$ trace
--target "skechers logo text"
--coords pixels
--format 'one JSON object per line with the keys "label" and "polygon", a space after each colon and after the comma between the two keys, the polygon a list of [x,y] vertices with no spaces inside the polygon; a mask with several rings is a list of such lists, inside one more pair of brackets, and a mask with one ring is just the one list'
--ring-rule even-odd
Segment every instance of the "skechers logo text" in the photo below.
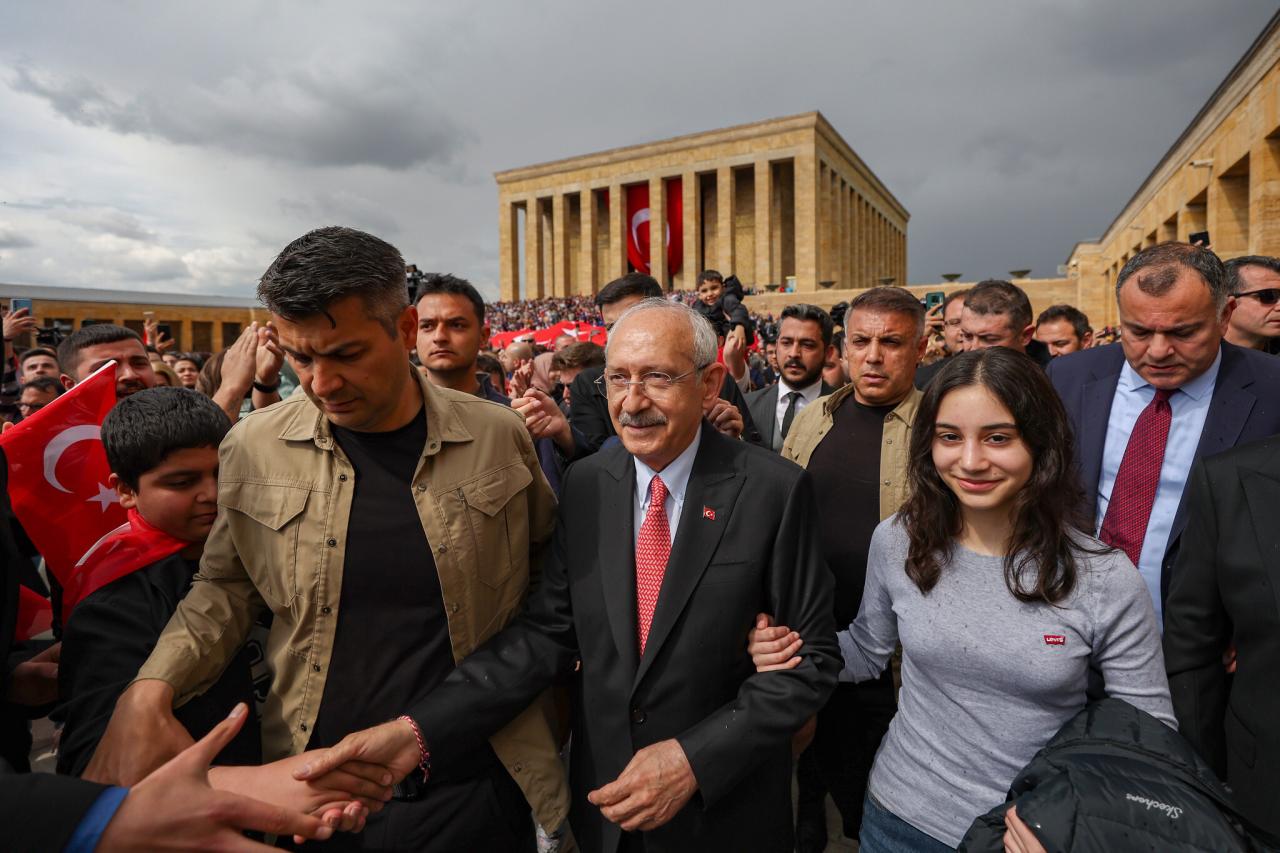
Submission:
{"label": "skechers logo text", "polygon": [[1149,810],[1153,809],[1164,812],[1171,819],[1178,819],[1182,813],[1183,809],[1178,807],[1159,802],[1149,798],[1130,793],[1126,793],[1126,800],[1142,804]]}

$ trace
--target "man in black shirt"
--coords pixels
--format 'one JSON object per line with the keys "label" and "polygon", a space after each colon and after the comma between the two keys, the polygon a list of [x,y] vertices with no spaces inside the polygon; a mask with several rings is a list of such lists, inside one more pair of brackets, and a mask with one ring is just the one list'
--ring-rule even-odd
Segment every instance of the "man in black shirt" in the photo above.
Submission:
{"label": "man in black shirt", "polygon": [[[922,393],[914,387],[916,365],[926,346],[924,309],[910,292],[896,287],[874,287],[851,302],[845,318],[845,353],[851,376],[850,384],[799,412],[781,453],[810,471],[821,513],[819,519],[824,557],[835,578],[834,604],[837,627],[844,627],[854,620],[861,602],[870,539],[877,524],[897,511],[907,495],[906,472],[910,430]],[[878,746],[896,709],[893,679],[889,670],[878,680],[859,684],[840,683],[818,718],[813,742],[801,755],[797,768],[799,796],[798,851],[822,851],[826,846],[825,793],[829,790],[842,815],[845,836],[857,839],[868,775]]]}
{"label": "man in black shirt", "polygon": [[[273,617],[268,654],[274,678],[261,723],[264,757],[295,756],[401,714],[517,614],[554,523],[554,501],[520,417],[511,410],[427,381],[407,358],[418,337],[418,312],[408,303],[402,258],[397,249],[369,234],[338,227],[315,230],[289,244],[264,275],[259,290],[305,393],[253,413],[239,423],[219,448],[220,510],[195,581],[116,710],[99,752],[112,741],[102,778],[110,782],[136,778],[173,753],[175,744],[152,745],[178,706],[226,667],[252,618],[267,608]],[[549,697],[545,694],[447,773],[417,774],[415,784],[370,820],[364,833],[338,842],[364,850],[533,851],[534,820],[553,833],[566,823],[569,801]]]}

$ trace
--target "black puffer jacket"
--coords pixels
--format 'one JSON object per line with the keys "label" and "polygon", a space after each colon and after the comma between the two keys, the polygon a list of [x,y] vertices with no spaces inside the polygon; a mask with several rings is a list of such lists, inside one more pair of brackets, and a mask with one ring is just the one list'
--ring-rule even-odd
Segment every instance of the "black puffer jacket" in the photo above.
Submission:
{"label": "black puffer jacket", "polygon": [[[1180,735],[1150,715],[1118,699],[1109,698],[1092,703],[1066,724],[1014,780],[1007,799],[1017,805],[1019,817],[1033,829],[1048,852],[1113,853],[1120,851],[1214,851],[1218,853],[1280,850],[1280,842],[1245,824],[1233,807],[1231,794]],[[974,853],[1003,851],[1005,804],[976,819],[959,848]]]}

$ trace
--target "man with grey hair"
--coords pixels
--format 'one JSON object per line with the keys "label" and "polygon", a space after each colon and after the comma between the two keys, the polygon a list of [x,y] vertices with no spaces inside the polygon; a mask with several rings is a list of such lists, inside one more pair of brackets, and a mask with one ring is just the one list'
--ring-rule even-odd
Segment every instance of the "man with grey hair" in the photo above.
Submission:
{"label": "man with grey hair", "polygon": [[1232,311],[1224,265],[1209,249],[1171,241],[1142,250],[1122,267],[1116,285],[1121,333],[1120,343],[1088,349],[1053,361],[1047,371],[1072,420],[1086,512],[1101,539],[1125,552],[1146,581],[1158,616],[1162,614],[1178,543],[1187,520],[1182,496],[1189,471],[1203,457],[1280,432],[1280,363],[1263,353],[1238,347],[1223,340]]}
{"label": "man with grey hair", "polygon": [[[429,759],[431,773],[446,770],[560,676],[576,678],[570,777],[573,834],[586,851],[674,851],[745,850],[782,853],[793,849],[790,790],[792,734],[823,705],[834,683],[840,657],[834,642],[830,576],[822,559],[812,485],[807,472],[761,448],[724,436],[703,420],[703,407],[719,395],[725,367],[715,362],[716,339],[708,322],[688,307],[659,298],[641,301],[618,319],[609,338],[602,384],[621,445],[601,450],[568,469],[549,559],[522,615],[408,711],[413,724],[394,722],[350,736],[312,764],[317,774],[353,761],[385,765],[401,776]],[[761,611],[780,615],[805,641],[798,665],[783,672],[756,673],[743,642]]]}
{"label": "man with grey hair", "polygon": [[[911,428],[922,393],[914,385],[918,362],[927,344],[924,307],[914,295],[901,287],[874,287],[852,300],[844,316],[845,354],[851,376],[850,384],[808,406],[796,417],[781,454],[809,470],[820,507],[827,509],[819,518],[823,555],[835,578],[834,615],[837,626],[852,623],[861,602],[871,536],[879,522],[897,512],[908,494],[907,467]],[[888,669],[878,681],[839,684],[818,718],[813,742],[798,758],[797,850],[804,853],[826,849],[825,797],[829,791],[841,815],[845,837],[858,838],[868,777],[876,751],[897,709],[892,674]]]}

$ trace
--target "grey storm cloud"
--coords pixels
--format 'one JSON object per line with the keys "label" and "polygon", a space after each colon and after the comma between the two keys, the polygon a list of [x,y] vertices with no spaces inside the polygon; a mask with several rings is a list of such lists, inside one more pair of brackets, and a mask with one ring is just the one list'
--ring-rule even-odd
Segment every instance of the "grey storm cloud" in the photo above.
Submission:
{"label": "grey storm cloud", "polygon": [[[1053,276],[1075,242],[1098,237],[1276,12],[1275,0],[1026,0],[863,2],[820,0],[781,7],[771,0],[741,0],[731,6],[695,0],[649,0],[642,15],[621,0],[548,0],[544,3],[386,0],[214,4],[79,4],[49,0],[7,7],[0,31],[0,180],[5,226],[49,251],[11,252],[0,272],[7,279],[74,284],[84,268],[106,287],[139,283],[249,295],[255,276],[289,240],[321,224],[351,224],[384,236],[422,269],[457,272],[495,298],[498,269],[495,171],[818,108],[909,211],[909,280],[929,283],[948,271],[977,279],[1029,266],[1037,277]],[[42,209],[29,201],[47,197],[68,200]]]}
{"label": "grey storm cloud", "polygon": [[267,79],[251,75],[224,78],[212,86],[189,84],[172,87],[157,86],[128,96],[110,91],[83,76],[62,74],[21,64],[14,69],[10,85],[16,91],[42,98],[59,114],[75,124],[192,146],[218,148],[234,153],[323,167],[370,165],[400,171],[420,164],[444,166],[454,163],[471,135],[448,115],[430,105],[403,75],[376,73],[356,78],[306,69]]}
{"label": "grey storm cloud", "polygon": [[33,247],[36,243],[27,237],[10,229],[4,227],[0,227],[0,249],[20,249]]}

